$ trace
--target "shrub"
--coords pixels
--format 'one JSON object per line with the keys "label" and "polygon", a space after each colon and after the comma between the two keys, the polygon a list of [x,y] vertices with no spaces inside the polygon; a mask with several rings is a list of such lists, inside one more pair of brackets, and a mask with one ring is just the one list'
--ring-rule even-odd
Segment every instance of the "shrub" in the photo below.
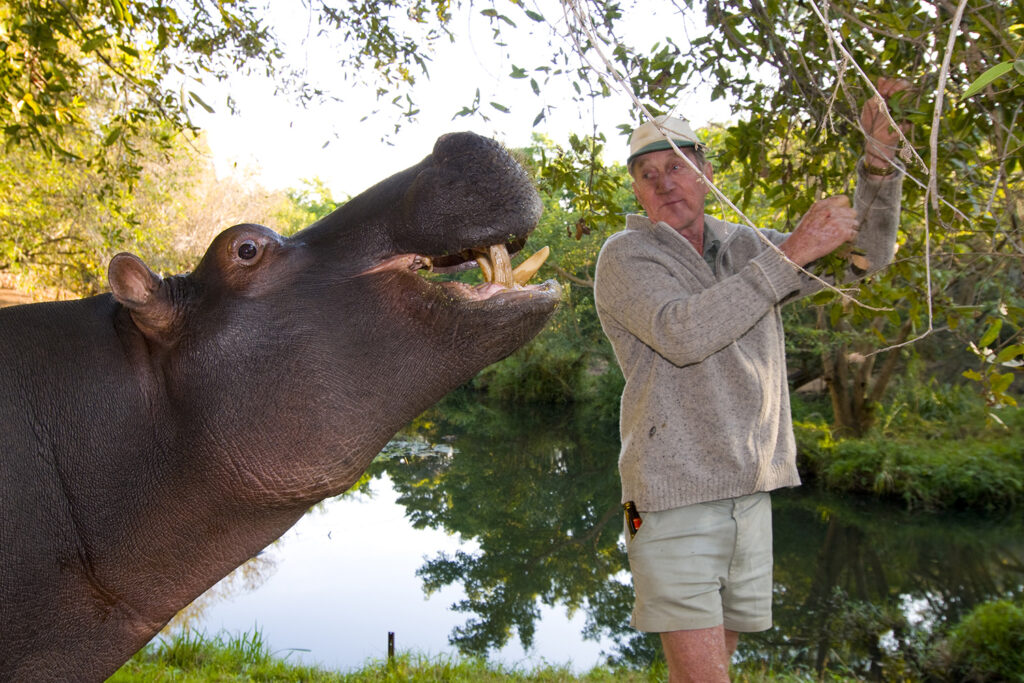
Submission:
{"label": "shrub", "polygon": [[948,637],[940,646],[939,660],[944,660],[942,668],[949,672],[949,679],[960,681],[1024,681],[1024,607],[1009,600],[981,604],[965,617],[950,633]]}
{"label": "shrub", "polygon": [[831,461],[822,467],[821,477],[826,487],[838,490],[872,493],[881,497],[901,498],[910,508],[921,507],[931,509],[971,509],[991,511],[1009,509],[1019,505],[1024,495],[1024,470],[1019,453],[1020,443],[1015,439],[994,442],[974,440],[941,442],[919,441],[898,442],[877,438],[842,441],[831,453]]}
{"label": "shrub", "polygon": [[806,411],[805,420],[800,420],[794,407],[799,472],[806,481],[816,480],[823,488],[846,493],[865,494],[885,499],[901,500],[910,508],[943,509],[969,509],[991,512],[1019,508],[1024,502],[1024,408],[1001,410],[1000,425],[988,425],[975,413],[970,429],[962,419],[931,427],[929,422],[913,423],[904,417],[898,427],[893,420],[867,437],[836,441],[820,416]]}

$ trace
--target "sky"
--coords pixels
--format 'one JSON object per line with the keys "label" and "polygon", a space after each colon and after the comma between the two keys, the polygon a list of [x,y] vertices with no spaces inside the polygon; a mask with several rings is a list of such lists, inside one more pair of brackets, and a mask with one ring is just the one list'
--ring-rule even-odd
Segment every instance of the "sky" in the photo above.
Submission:
{"label": "sky", "polygon": [[[273,23],[284,44],[289,59],[308,68],[314,78],[345,97],[345,103],[313,104],[304,108],[285,95],[275,95],[273,84],[264,78],[236,77],[223,84],[205,84],[201,90],[216,112],[194,111],[194,119],[205,131],[219,174],[252,173],[268,190],[302,186],[303,179],[319,178],[329,186],[335,199],[356,194],[388,176],[414,164],[430,153],[434,140],[445,132],[468,130],[492,137],[511,147],[529,145],[533,131],[543,133],[559,144],[566,144],[570,133],[591,134],[595,127],[607,137],[606,162],[625,162],[627,141],[615,126],[632,118],[633,102],[623,91],[592,105],[579,105],[542,87],[540,98],[531,91],[528,79],[508,79],[513,64],[526,68],[546,59],[551,50],[543,24],[531,39],[523,39],[524,30],[509,31],[510,46],[495,46],[490,26],[477,12],[458,11],[450,26],[457,39],[453,44],[443,40],[432,57],[429,80],[421,77],[412,95],[422,111],[394,134],[395,114],[389,101],[376,103],[369,87],[359,87],[342,72],[331,52],[330,40],[316,36],[303,10],[292,11],[299,3],[277,3]],[[668,28],[678,26],[680,34],[692,29],[693,17],[682,18],[668,1],[659,13],[655,2],[646,16],[629,18],[626,29],[652,37],[638,44],[653,44]],[[730,118],[727,105],[711,102],[706,90],[696,89],[681,111],[696,127]],[[561,5],[551,0],[537,0],[534,9],[564,27]],[[477,88],[487,121],[479,117],[452,118],[455,113],[473,101]],[[554,105],[556,111],[534,129],[533,120],[544,105]],[[223,103],[228,92],[238,102],[242,114],[230,115]],[[504,114],[488,104],[494,100],[512,109]],[[521,29],[530,21],[521,15],[513,15]],[[364,118],[375,108],[381,113]]]}

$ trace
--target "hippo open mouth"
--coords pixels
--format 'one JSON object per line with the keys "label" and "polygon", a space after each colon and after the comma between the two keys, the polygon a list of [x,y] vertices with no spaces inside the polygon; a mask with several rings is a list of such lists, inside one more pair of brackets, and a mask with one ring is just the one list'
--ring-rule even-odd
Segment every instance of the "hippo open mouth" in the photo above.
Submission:
{"label": "hippo open mouth", "polygon": [[464,299],[483,300],[504,292],[529,290],[549,292],[557,286],[552,280],[536,286],[528,284],[548,258],[550,251],[546,245],[513,268],[509,249],[516,253],[521,246],[523,239],[508,245],[500,244],[487,247],[466,249],[458,254],[434,257],[416,254],[402,254],[393,256],[365,273],[372,273],[395,269],[422,270],[432,273],[453,273],[476,267],[480,269],[484,282],[475,286],[463,282],[451,281],[438,283],[454,294]]}

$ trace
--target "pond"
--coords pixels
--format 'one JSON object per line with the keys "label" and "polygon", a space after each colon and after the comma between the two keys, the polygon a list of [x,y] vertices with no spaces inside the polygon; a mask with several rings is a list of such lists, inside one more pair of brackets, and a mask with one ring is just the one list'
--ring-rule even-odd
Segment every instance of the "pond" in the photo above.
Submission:
{"label": "pond", "polygon": [[[261,637],[277,655],[305,663],[316,663],[344,672],[387,657],[387,633],[394,633],[396,649],[430,655],[458,656],[458,650],[448,642],[449,633],[465,621],[465,616],[449,608],[466,596],[460,585],[451,585],[425,597],[422,582],[416,573],[425,560],[443,552],[479,552],[476,542],[433,529],[413,529],[389,477],[385,473],[371,483],[371,495],[358,494],[332,500],[308,514],[280,540],[239,573],[223,581],[199,601],[199,609],[187,612],[178,623],[211,635],[222,632],[237,634],[259,629]],[[577,612],[571,619],[562,607],[541,608],[533,647],[526,653],[516,637],[502,649],[490,653],[490,659],[512,666],[531,667],[544,661],[570,664],[580,673],[603,661],[602,644],[582,639],[583,615]]]}
{"label": "pond", "polygon": [[[235,633],[258,629],[275,654],[344,671],[386,658],[388,632],[394,632],[397,650],[427,654],[476,653],[510,665],[568,664],[578,673],[609,659],[645,667],[656,654],[657,641],[627,627],[632,595],[623,546],[617,470],[617,433],[612,416],[567,409],[527,409],[488,405],[455,396],[422,416],[386,448],[369,469],[371,495],[351,494],[318,506],[276,544],[202,597],[184,617],[189,629]],[[837,662],[868,677],[887,658],[927,638],[937,624],[955,621],[980,601],[1024,594],[1024,538],[1019,517],[1000,519],[909,512],[868,500],[848,500],[803,488],[774,493],[775,545],[775,628],[742,638],[737,656],[823,669]]]}

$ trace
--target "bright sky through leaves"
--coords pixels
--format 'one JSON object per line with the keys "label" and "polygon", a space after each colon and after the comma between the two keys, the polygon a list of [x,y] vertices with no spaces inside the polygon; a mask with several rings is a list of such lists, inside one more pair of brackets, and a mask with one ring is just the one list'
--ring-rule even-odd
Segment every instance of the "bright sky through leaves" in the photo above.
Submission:
{"label": "bright sky through leaves", "polygon": [[[311,104],[305,110],[284,95],[274,95],[274,84],[257,78],[234,79],[207,89],[209,101],[217,111],[211,115],[196,109],[193,119],[205,129],[220,173],[229,173],[233,167],[258,167],[260,181],[273,188],[299,185],[304,178],[321,177],[337,197],[356,194],[389,175],[413,164],[429,153],[437,135],[466,129],[494,137],[510,146],[526,146],[535,131],[562,143],[572,132],[587,136],[596,130],[608,137],[607,161],[625,162],[627,142],[615,126],[630,119],[632,103],[626,94],[578,105],[565,96],[564,82],[550,97],[543,88],[539,97],[532,92],[529,78],[511,79],[512,69],[532,66],[547,49],[548,29],[544,23],[529,28],[523,18],[518,30],[510,30],[508,46],[495,46],[487,20],[476,11],[459,13],[452,21],[456,42],[440,41],[430,64],[431,79],[419,78],[413,94],[421,113],[395,133],[396,111],[387,100],[376,103],[370,87],[347,89],[327,40],[308,34],[303,12],[282,12],[274,17],[275,30],[281,37],[289,60],[310,70],[313,81],[333,88],[347,99],[343,103]],[[699,14],[684,20],[670,4],[659,13],[627,19],[628,32],[646,31],[653,41],[669,22],[684,23],[703,20]],[[701,93],[686,114],[696,126],[729,118],[728,106]],[[561,6],[547,1],[541,10],[548,19],[563,27]],[[452,118],[462,107],[471,105],[478,89],[481,116]],[[228,93],[239,103],[242,114],[231,116],[223,104]],[[556,111],[534,128],[532,123],[544,105],[555,105]],[[381,113],[360,120],[376,108]],[[527,41],[525,28],[533,29],[531,39]]]}

